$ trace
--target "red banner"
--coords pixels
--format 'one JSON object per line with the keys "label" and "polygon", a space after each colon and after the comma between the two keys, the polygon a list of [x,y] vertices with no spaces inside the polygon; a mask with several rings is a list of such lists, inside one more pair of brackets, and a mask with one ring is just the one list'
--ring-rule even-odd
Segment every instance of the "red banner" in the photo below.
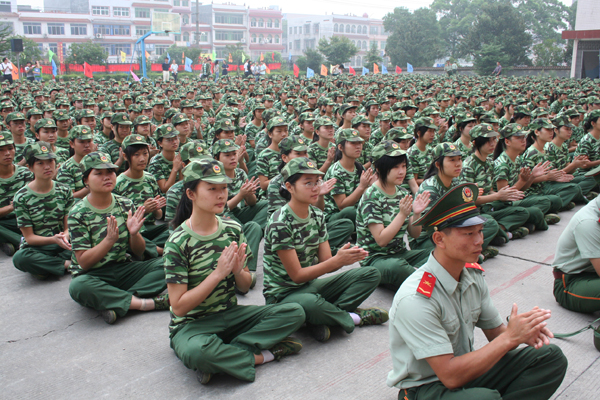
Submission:
{"label": "red banner", "polygon": [[293,73],[296,78],[300,77],[299,76],[299,67],[295,64],[293,64]]}
{"label": "red banner", "polygon": [[398,66],[396,66],[396,73],[400,74],[401,72],[402,74],[402,68],[401,68]]}
{"label": "red banner", "polygon": [[64,63],[64,61],[63,44],[64,43],[61,42],[57,43],[57,54],[59,59],[59,63],[62,64]]}

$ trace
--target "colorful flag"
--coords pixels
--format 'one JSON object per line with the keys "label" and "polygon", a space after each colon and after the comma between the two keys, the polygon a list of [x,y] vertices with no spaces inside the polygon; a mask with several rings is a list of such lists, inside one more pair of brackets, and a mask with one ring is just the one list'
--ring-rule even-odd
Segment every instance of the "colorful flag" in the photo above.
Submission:
{"label": "colorful flag", "polygon": [[356,72],[350,65],[349,69],[349,73],[352,75],[356,75]]}
{"label": "colorful flag", "polygon": [[313,69],[307,67],[307,78],[311,78],[314,77],[314,70],[311,70]]}
{"label": "colorful flag", "polygon": [[272,61],[275,61],[274,52],[270,53],[273,55],[271,55]]}
{"label": "colorful flag", "polygon": [[[169,63],[171,63],[171,58],[168,52],[167,54],[167,58]],[[147,51],[146,53],[146,57],[148,57]]]}
{"label": "colorful flag", "polygon": [[86,62],[84,62],[84,75],[89,78],[93,78],[93,74],[91,70],[91,66]]}
{"label": "colorful flag", "polygon": [[362,75],[365,75],[369,73],[369,68],[368,70],[365,66],[364,68],[363,66]]}
{"label": "colorful flag", "polygon": [[261,62],[264,61],[264,56],[262,52],[261,51],[260,60]]}
{"label": "colorful flag", "polygon": [[395,67],[395,72],[398,74],[402,73],[402,69],[398,66]]}
{"label": "colorful flag", "polygon": [[245,63],[245,53],[242,52],[242,64]]}
{"label": "colorful flag", "polygon": [[382,74],[388,74],[388,71],[385,65],[382,64]]}
{"label": "colorful flag", "polygon": [[57,66],[54,60],[52,58],[51,62],[52,68],[52,72],[53,76],[57,76],[58,75],[58,71]]}
{"label": "colorful flag", "polygon": [[327,76],[328,72],[328,71],[325,65],[322,64],[321,67],[320,75],[325,76]]}
{"label": "colorful flag", "polygon": [[123,64],[126,60],[126,53],[122,51],[120,53],[121,58],[121,62],[123,62]]}
{"label": "colorful flag", "polygon": [[145,53],[145,56],[148,61],[149,60],[150,56],[147,50]]}
{"label": "colorful flag", "polygon": [[373,66],[373,72],[374,74],[378,74],[380,72],[379,69],[378,65],[374,63]]}
{"label": "colorful flag", "polygon": [[184,62],[185,64],[185,71],[190,72],[192,72],[192,59],[186,57]]}
{"label": "colorful flag", "polygon": [[134,70],[130,70],[130,72],[134,80],[134,81],[139,82],[140,80],[138,76],[132,71]]}
{"label": "colorful flag", "polygon": [[186,61],[185,55],[184,51],[183,53],[182,51],[182,64],[185,64],[185,59]]}
{"label": "colorful flag", "polygon": [[291,61],[292,60],[292,56],[291,53],[288,53],[288,61]]}
{"label": "colorful flag", "polygon": [[407,72],[412,73],[413,71],[413,66],[411,64],[407,63]]}
{"label": "colorful flag", "polygon": [[213,50],[212,55],[212,60],[215,61],[217,57],[216,52],[217,51]]}
{"label": "colorful flag", "polygon": [[300,77],[299,76],[299,67],[295,64],[293,64],[293,73],[296,78]]}
{"label": "colorful flag", "polygon": [[11,70],[13,80],[18,80],[19,78],[19,71],[17,67],[17,66],[13,65],[15,64],[11,62],[12,68],[12,72]]}
{"label": "colorful flag", "polygon": [[269,74],[271,73],[270,69],[268,66],[266,69],[266,73]]}
{"label": "colorful flag", "polygon": [[52,62],[53,58],[53,57],[55,54],[52,50],[48,50],[49,62]]}

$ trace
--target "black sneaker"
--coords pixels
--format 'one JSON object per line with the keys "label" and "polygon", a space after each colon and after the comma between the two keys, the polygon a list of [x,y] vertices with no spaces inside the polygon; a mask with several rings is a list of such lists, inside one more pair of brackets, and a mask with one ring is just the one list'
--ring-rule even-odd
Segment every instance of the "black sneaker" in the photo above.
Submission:
{"label": "black sneaker", "polygon": [[522,226],[525,228],[531,233],[535,232],[536,228],[534,224],[532,223],[527,223]]}
{"label": "black sneaker", "polygon": [[316,340],[320,342],[326,342],[330,337],[330,329],[328,326],[324,325],[317,325],[307,324],[307,328],[309,329],[310,333],[311,336]]}
{"label": "black sneaker", "polygon": [[491,241],[490,244],[494,246],[497,246],[504,245],[507,241],[505,237],[500,235],[496,235]]}
{"label": "black sneaker", "polygon": [[0,250],[5,253],[8,257],[12,257],[14,255],[15,251],[15,247],[10,243],[0,243]]}

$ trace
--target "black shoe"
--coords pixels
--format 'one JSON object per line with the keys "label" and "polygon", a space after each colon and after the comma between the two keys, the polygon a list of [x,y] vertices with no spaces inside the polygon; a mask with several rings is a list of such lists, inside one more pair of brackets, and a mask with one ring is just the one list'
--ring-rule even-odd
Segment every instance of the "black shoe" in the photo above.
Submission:
{"label": "black shoe", "polygon": [[15,251],[15,247],[10,243],[0,243],[0,250],[5,253],[8,257],[12,257],[14,255]]}
{"label": "black shoe", "polygon": [[500,235],[497,235],[491,240],[490,245],[496,246],[500,246],[505,244],[507,241],[505,237]]}

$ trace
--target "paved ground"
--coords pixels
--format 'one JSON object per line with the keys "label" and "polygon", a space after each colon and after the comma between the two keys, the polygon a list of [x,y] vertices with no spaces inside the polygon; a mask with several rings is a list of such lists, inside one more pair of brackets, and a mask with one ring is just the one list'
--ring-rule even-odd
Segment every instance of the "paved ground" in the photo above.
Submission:
{"label": "paved ground", "polygon": [[[41,282],[15,269],[8,258],[0,254],[0,284],[4,289],[0,295],[0,398],[33,399],[109,398],[114,399],[230,399],[235,396],[246,400],[259,399],[397,399],[397,390],[386,387],[385,378],[392,365],[388,348],[388,325],[361,328],[349,335],[334,329],[329,343],[323,344],[311,340],[303,330],[295,334],[304,341],[304,348],[299,355],[258,367],[256,381],[251,384],[222,376],[216,377],[205,387],[197,383],[194,373],[183,366],[170,349],[168,337],[169,312],[132,313],[112,326],[107,325],[94,311],[79,306],[68,295],[69,277]],[[537,305],[554,311],[549,327],[557,332],[572,331],[587,324],[597,317],[573,313],[560,308],[555,302],[552,293],[551,261],[559,234],[575,211],[562,213],[563,221],[546,232],[536,232],[526,239],[505,245],[497,258],[483,264],[494,302],[503,315],[509,315],[511,303],[516,302],[522,311]],[[568,356],[570,366],[565,380],[555,399],[596,399],[600,377],[600,353],[593,347],[591,331],[568,340],[554,340]],[[394,294],[384,289],[379,289],[365,302],[366,306],[389,307]],[[264,304],[260,274],[258,286],[242,300],[241,304]],[[483,334],[477,332],[477,346],[485,344]]]}

